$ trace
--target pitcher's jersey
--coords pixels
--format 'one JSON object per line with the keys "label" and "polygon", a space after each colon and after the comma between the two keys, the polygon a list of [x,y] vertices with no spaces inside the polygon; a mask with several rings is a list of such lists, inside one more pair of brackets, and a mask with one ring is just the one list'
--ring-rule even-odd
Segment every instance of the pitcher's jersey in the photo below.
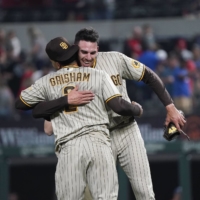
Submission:
{"label": "pitcher's jersey", "polygon": [[92,91],[96,95],[93,101],[86,105],[77,107],[75,106],[68,106],[63,110],[58,112],[51,116],[51,120],[55,137],[56,143],[66,142],[74,138],[92,131],[99,131],[109,135],[108,127],[109,121],[108,114],[106,110],[105,102],[107,102],[111,99],[117,96],[121,96],[119,92],[111,80],[108,74],[104,71],[85,67],[70,68],[65,67],[57,71],[58,72],[51,73],[41,78],[37,81],[30,87],[22,91],[21,95],[21,99],[25,104],[30,106],[41,101],[46,101],[53,100],[68,94],[76,85],[79,85],[79,90],[88,90]]}
{"label": "pitcher's jersey", "polygon": [[[133,80],[140,81],[144,75],[145,67],[143,64],[131,58],[130,58],[123,54],[119,52],[113,52],[115,51],[111,52],[99,52],[94,67],[96,69],[100,69],[106,72],[110,75],[110,77],[124,99],[130,102],[127,91],[126,87],[126,83],[124,79],[128,79]],[[121,122],[125,120],[130,117],[124,117],[119,115],[108,108],[109,112],[110,123],[110,127],[112,127]]]}

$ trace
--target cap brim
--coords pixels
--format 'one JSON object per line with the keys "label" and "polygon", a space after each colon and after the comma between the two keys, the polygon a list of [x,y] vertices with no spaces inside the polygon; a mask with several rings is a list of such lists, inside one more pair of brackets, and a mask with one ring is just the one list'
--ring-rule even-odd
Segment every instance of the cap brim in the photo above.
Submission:
{"label": "cap brim", "polygon": [[67,49],[65,54],[62,54],[64,55],[60,58],[58,59],[60,60],[56,60],[59,62],[63,62],[68,60],[69,59],[78,52],[79,49],[78,45],[73,45],[71,46]]}

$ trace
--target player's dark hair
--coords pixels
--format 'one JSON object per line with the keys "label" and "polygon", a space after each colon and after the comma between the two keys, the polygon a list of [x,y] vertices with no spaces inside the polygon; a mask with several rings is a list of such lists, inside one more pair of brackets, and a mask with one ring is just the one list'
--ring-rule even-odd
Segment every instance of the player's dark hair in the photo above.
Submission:
{"label": "player's dark hair", "polygon": [[91,27],[87,28],[84,28],[78,31],[75,36],[74,44],[78,44],[81,40],[92,42],[97,42],[98,45],[99,41],[99,36],[98,32]]}

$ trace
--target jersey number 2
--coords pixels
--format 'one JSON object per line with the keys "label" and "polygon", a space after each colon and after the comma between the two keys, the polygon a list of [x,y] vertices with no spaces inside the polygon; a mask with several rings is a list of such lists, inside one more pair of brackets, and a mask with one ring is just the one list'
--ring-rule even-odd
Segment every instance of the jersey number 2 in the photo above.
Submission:
{"label": "jersey number 2", "polygon": [[[67,106],[66,106],[64,111],[66,112],[64,113],[68,113],[77,112],[78,110],[77,106],[69,105]],[[73,86],[68,86],[64,88],[63,91],[64,95],[68,95],[71,91],[72,90],[76,87]]]}

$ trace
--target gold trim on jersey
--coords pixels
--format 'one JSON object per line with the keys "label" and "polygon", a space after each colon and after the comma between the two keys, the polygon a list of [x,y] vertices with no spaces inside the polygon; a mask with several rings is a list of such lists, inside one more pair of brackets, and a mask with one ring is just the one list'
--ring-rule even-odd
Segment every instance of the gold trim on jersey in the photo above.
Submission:
{"label": "gold trim on jersey", "polygon": [[63,66],[63,68],[78,68],[79,66],[74,64],[72,65]]}
{"label": "gold trim on jersey", "polygon": [[29,107],[33,107],[27,103],[22,99],[21,95],[20,94],[20,98],[23,103]]}
{"label": "gold trim on jersey", "polygon": [[93,63],[92,68],[95,68],[96,66],[97,59],[95,58]]}
{"label": "gold trim on jersey", "polygon": [[144,66],[142,74],[139,80],[137,81],[141,81],[144,75],[145,71],[145,66]]}
{"label": "gold trim on jersey", "polygon": [[112,96],[105,101],[106,103],[112,99],[117,97],[121,97],[123,95],[119,94],[115,94],[117,95]]}

